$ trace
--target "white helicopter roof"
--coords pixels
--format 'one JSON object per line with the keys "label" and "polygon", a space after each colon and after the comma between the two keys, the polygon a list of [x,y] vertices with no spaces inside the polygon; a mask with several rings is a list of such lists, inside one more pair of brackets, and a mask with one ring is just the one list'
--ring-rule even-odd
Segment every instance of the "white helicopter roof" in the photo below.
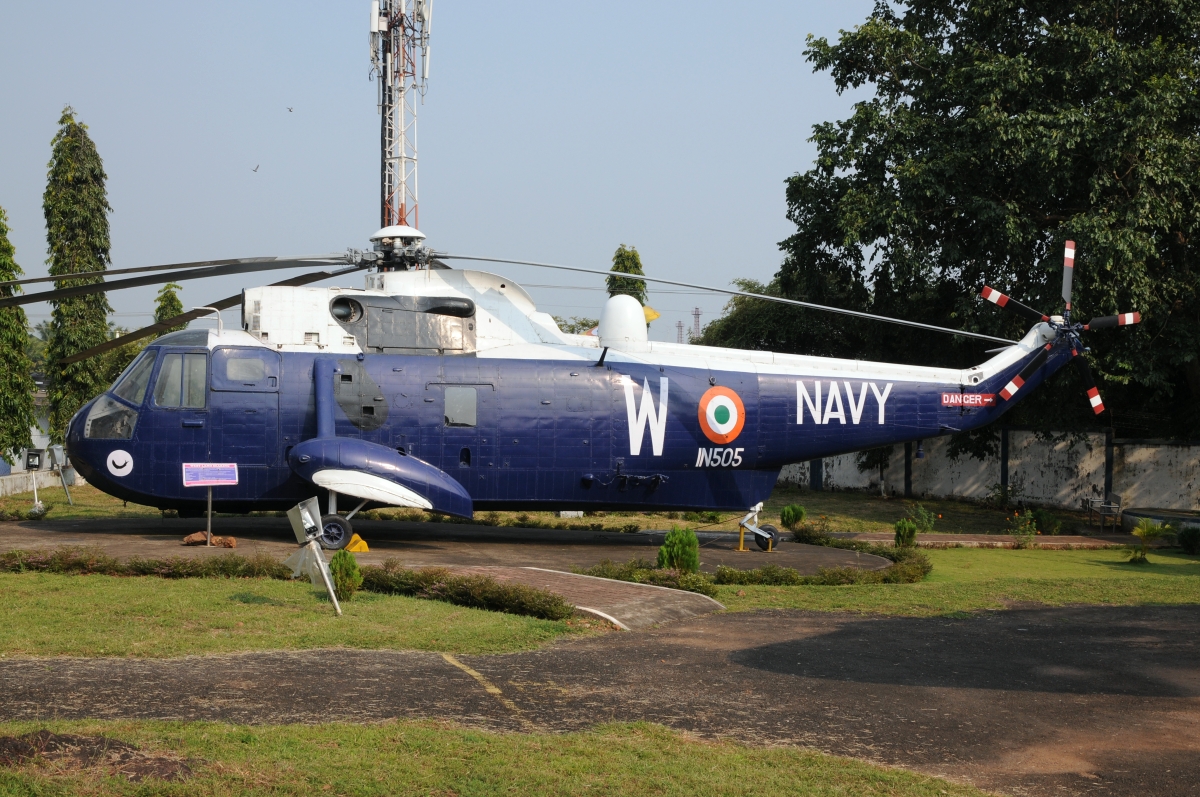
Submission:
{"label": "white helicopter roof", "polygon": [[393,225],[382,228],[370,237],[370,240],[377,241],[386,238],[413,238],[424,239],[427,237],[417,229],[404,225]]}

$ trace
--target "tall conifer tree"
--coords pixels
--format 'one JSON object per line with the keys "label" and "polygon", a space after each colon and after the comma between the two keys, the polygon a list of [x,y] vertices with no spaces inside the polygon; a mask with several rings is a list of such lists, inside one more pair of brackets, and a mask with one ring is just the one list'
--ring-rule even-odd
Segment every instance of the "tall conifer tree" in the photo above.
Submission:
{"label": "tall conifer tree", "polygon": [[[154,316],[154,323],[160,323],[184,313],[183,306],[176,292],[183,288],[178,284],[171,282],[161,288],[156,297],[156,304]],[[171,328],[159,335],[160,336],[187,328],[186,323]]]}
{"label": "tall conifer tree", "polygon": [[[59,121],[59,129],[53,141],[43,208],[47,227],[50,275],[61,276],[106,270],[110,260],[109,207],[105,186],[106,176],[100,156],[84,125],[76,120],[73,109],[67,106]],[[87,360],[64,366],[58,363],[62,358],[104,342],[108,332],[107,318],[111,308],[104,293],[54,300],[50,338],[47,350],[47,369],[50,382],[50,435],[57,442],[63,442],[70,417],[86,402],[104,389],[103,371]],[[55,282],[56,289],[102,281],[96,277],[83,279],[66,278]]]}
{"label": "tall conifer tree", "polygon": [[[31,428],[35,421],[35,415],[33,395],[35,386],[32,376],[32,362],[26,350],[28,333],[26,315],[20,306],[0,308],[0,456],[13,465],[15,453],[22,448],[32,447]],[[8,237],[9,230],[5,211],[0,207],[0,282],[18,279],[23,273],[15,260],[15,250]],[[0,287],[0,296],[10,297],[20,288],[16,286]]]}
{"label": "tall conifer tree", "polygon": [[[629,295],[637,299],[643,306],[647,303],[646,290],[646,283],[642,281],[612,276],[606,278],[608,292],[610,297],[622,294]],[[628,247],[624,244],[620,244],[613,257],[611,270],[634,275],[644,275],[643,267],[636,247]]]}

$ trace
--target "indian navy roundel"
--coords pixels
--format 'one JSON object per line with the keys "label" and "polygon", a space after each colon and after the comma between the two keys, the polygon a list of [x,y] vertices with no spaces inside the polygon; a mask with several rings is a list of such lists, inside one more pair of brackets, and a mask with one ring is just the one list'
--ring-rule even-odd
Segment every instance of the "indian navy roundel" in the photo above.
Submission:
{"label": "indian navy roundel", "polygon": [[707,438],[714,443],[723,445],[734,441],[743,429],[745,418],[745,411],[743,403],[739,396],[731,389],[719,386],[710,388],[700,399],[698,412],[701,429]]}

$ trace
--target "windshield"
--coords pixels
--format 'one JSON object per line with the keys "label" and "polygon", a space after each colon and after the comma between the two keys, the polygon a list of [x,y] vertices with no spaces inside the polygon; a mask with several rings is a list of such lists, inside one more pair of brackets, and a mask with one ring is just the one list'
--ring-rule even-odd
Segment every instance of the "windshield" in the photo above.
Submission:
{"label": "windshield", "polygon": [[134,405],[140,405],[143,401],[153,368],[155,356],[155,352],[149,351],[143,353],[130,365],[116,382],[110,392],[114,395]]}

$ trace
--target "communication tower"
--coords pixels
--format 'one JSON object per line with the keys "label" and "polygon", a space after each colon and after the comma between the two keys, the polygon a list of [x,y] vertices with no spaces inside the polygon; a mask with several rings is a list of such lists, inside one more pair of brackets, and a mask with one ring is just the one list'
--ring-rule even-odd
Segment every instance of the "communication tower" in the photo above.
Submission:
{"label": "communication tower", "polygon": [[692,332],[693,339],[698,339],[701,334],[701,324],[700,326],[701,310],[699,307],[695,307],[692,313],[694,321]]}
{"label": "communication tower", "polygon": [[381,118],[381,226],[404,225],[418,228],[417,133],[417,103],[426,93],[429,69],[432,0],[371,0],[370,40],[372,77],[378,79],[378,105]]}
{"label": "communication tower", "polygon": [[684,332],[685,326],[683,321],[676,321],[677,337],[677,343],[684,344]]}

